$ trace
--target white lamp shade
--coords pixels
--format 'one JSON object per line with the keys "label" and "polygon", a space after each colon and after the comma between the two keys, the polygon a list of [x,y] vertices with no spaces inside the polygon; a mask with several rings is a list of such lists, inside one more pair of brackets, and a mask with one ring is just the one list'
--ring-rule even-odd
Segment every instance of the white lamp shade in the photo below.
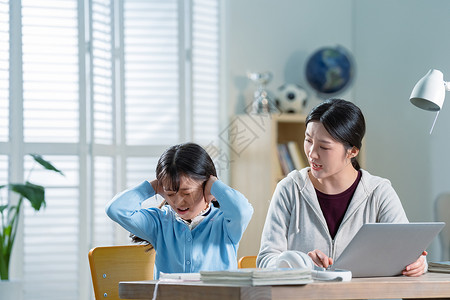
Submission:
{"label": "white lamp shade", "polygon": [[444,102],[446,89],[445,84],[443,77],[443,73],[440,71],[435,69],[431,69],[424,77],[420,79],[414,87],[412,92],[410,98],[411,103],[420,108],[425,110],[432,111],[439,111],[442,107]]}

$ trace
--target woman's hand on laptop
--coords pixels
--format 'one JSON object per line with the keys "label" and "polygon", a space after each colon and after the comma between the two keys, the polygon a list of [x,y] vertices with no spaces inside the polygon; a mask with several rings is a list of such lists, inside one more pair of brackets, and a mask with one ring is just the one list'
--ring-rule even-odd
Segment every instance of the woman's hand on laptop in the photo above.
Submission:
{"label": "woman's hand on laptop", "polygon": [[425,251],[423,251],[422,255],[413,263],[409,265],[408,265],[402,273],[403,275],[408,276],[414,276],[414,277],[422,275],[426,270],[426,266],[427,266],[425,257],[428,253]]}
{"label": "woman's hand on laptop", "polygon": [[315,264],[316,265],[323,268],[327,268],[333,264],[333,259],[327,256],[321,251],[317,249],[314,250],[309,252],[308,253],[308,257],[309,255]]}

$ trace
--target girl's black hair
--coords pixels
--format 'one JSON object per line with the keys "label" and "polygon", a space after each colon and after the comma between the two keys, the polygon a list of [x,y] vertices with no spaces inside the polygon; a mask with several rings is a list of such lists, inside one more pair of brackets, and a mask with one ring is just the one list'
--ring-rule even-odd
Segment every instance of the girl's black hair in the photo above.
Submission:
{"label": "girl's black hair", "polygon": [[[156,169],[156,177],[159,183],[164,182],[165,187],[173,191],[178,192],[180,185],[180,177],[184,175],[194,180],[203,181],[203,189],[205,186],[207,181],[211,175],[218,177],[215,166],[210,156],[200,145],[193,143],[183,143],[168,148],[159,158]],[[149,242],[134,235],[130,234],[133,242],[138,243],[144,243],[151,246],[148,250],[153,248]],[[213,206],[219,206],[218,201],[213,201]],[[166,204],[165,201],[158,207],[160,208]]]}
{"label": "girl's black hair", "polygon": [[[305,124],[307,125],[309,122],[316,121],[322,123],[329,134],[337,141],[344,145],[345,149],[350,149],[354,147],[360,150],[362,146],[362,141],[366,129],[364,116],[359,108],[351,102],[340,99],[329,99],[314,107],[306,118]],[[352,164],[357,171],[361,168],[355,156],[352,159]]]}
{"label": "girl's black hair", "polygon": [[177,145],[171,147],[164,152],[159,159],[156,169],[156,177],[159,182],[164,182],[167,187],[176,192],[179,190],[180,184],[180,176],[184,175],[192,179],[206,182],[209,179],[210,175],[217,176],[216,170],[213,161],[206,151],[200,146],[194,143],[186,143]]}

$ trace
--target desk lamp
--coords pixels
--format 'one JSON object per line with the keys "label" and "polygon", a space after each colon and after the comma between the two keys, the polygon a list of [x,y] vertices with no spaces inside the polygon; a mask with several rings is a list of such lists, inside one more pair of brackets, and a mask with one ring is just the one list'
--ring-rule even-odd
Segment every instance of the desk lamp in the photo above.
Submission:
{"label": "desk lamp", "polygon": [[444,81],[442,72],[435,69],[430,69],[428,73],[417,82],[412,91],[410,98],[411,103],[420,108],[425,110],[432,111],[436,111],[437,113],[431,129],[429,134],[431,134],[438,116],[439,112],[442,108],[444,102],[445,96],[445,92],[450,90],[450,82]]}

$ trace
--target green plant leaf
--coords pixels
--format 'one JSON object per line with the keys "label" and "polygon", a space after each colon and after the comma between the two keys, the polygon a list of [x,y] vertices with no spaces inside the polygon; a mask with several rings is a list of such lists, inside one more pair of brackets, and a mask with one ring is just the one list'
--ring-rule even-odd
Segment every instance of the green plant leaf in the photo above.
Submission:
{"label": "green plant leaf", "polygon": [[32,156],[35,161],[45,168],[45,169],[54,171],[59,173],[64,176],[63,172],[60,170],[54,167],[51,163],[44,159],[43,159],[41,155],[35,154],[30,154],[28,155]]}
{"label": "green plant leaf", "polygon": [[11,211],[13,210],[18,206],[13,205],[15,206],[11,206],[7,204],[5,205],[0,205],[0,212],[2,215],[5,210],[7,211]]}
{"label": "green plant leaf", "polygon": [[25,184],[11,184],[9,185],[11,190],[17,193],[30,201],[32,207],[37,211],[39,211],[41,207],[46,205],[45,198],[45,191],[43,186],[33,184],[27,181]]}
{"label": "green plant leaf", "polygon": [[11,235],[12,227],[10,224],[9,226],[8,226],[4,228],[4,232],[3,233],[5,237],[7,237]]}

